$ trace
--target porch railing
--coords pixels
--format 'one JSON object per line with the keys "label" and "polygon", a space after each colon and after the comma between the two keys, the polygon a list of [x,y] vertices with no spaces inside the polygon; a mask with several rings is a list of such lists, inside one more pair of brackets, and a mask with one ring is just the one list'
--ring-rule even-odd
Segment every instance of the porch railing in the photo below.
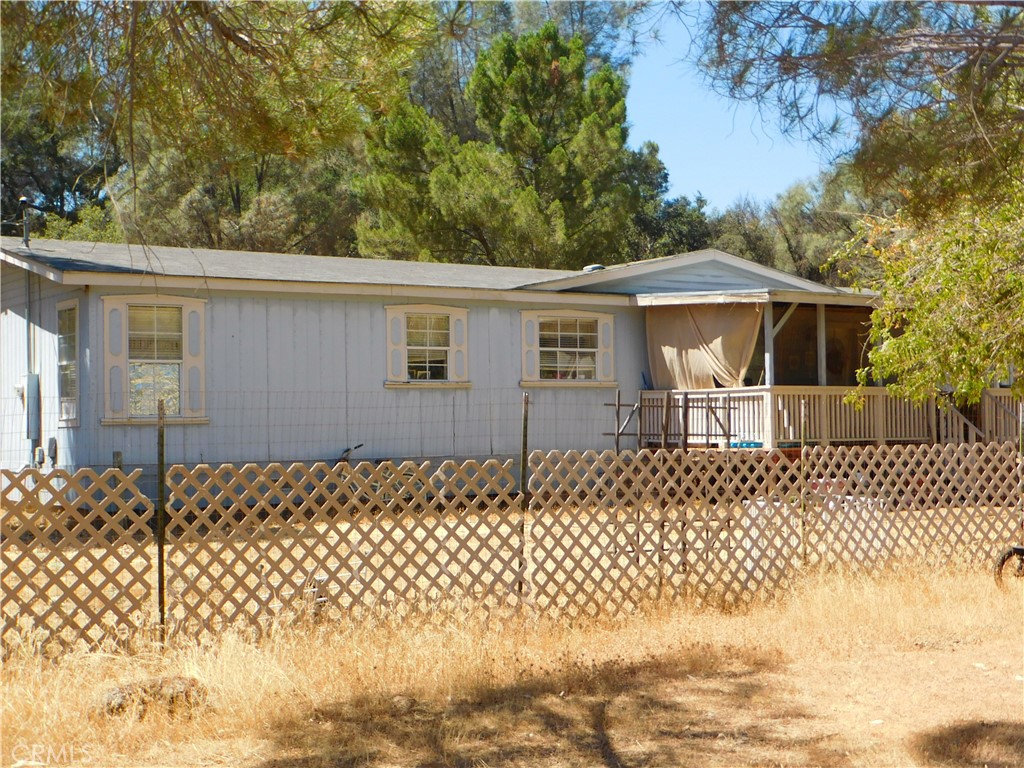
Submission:
{"label": "porch railing", "polygon": [[919,405],[891,396],[884,387],[864,389],[862,404],[847,403],[848,387],[811,387],[777,386],[748,388],[683,391],[642,391],[640,397],[638,437],[641,447],[794,447],[801,444],[972,443],[978,441],[1017,440],[1024,417],[1024,403],[1011,397],[1007,390],[990,390],[983,401],[979,426],[954,408],[937,408],[934,402]]}
{"label": "porch railing", "polygon": [[981,413],[981,422],[984,435],[986,441],[1020,441],[1024,427],[1024,399],[1015,399],[1010,391],[1006,389],[989,389],[984,394],[980,405]]}
{"label": "porch railing", "polygon": [[660,391],[641,391],[640,396],[640,420],[639,435],[642,447],[654,446],[679,447],[699,446],[704,447],[757,447],[753,444],[764,444],[765,422],[765,399],[770,391],[766,386],[734,390]]}
{"label": "porch railing", "polygon": [[892,398],[883,387],[863,389],[863,401],[860,405],[846,402],[850,390],[846,387],[775,387],[771,393],[775,426],[774,436],[777,444],[799,444],[803,442],[822,444],[847,443],[865,443],[884,444],[888,442],[908,443],[933,441],[936,434],[932,408],[915,405],[909,401]]}

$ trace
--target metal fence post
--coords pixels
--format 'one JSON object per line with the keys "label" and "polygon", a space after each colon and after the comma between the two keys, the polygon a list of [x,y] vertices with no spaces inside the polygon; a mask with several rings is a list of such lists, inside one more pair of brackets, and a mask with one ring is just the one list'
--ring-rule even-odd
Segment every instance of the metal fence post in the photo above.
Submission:
{"label": "metal fence post", "polygon": [[527,576],[527,569],[526,516],[529,508],[530,500],[530,476],[528,460],[529,393],[524,391],[522,406],[520,469],[520,485],[521,499],[519,531],[521,552],[520,563],[520,575],[517,581],[517,591],[521,596],[525,591],[525,583]]}
{"label": "metal fence post", "polygon": [[158,401],[157,422],[157,480],[158,484],[156,518],[157,574],[157,584],[160,645],[164,646],[166,639],[166,591],[164,549],[166,532],[165,487],[165,404],[163,399]]}
{"label": "metal fence post", "polygon": [[524,511],[528,504],[529,498],[528,437],[529,405],[529,393],[524,392],[522,404],[521,441],[520,464],[520,489],[523,497]]}
{"label": "metal fence post", "polygon": [[621,390],[616,389],[614,408],[615,408],[614,427],[614,450],[617,455],[620,451],[620,422],[621,416],[620,412],[621,406]]}
{"label": "metal fence post", "polygon": [[805,568],[808,566],[807,543],[807,503],[808,485],[805,473],[805,464],[808,458],[808,451],[806,437],[807,415],[806,410],[806,400],[801,397],[800,406],[800,422],[801,426],[800,439],[800,456],[798,462],[798,469],[800,481],[800,527],[801,567]]}

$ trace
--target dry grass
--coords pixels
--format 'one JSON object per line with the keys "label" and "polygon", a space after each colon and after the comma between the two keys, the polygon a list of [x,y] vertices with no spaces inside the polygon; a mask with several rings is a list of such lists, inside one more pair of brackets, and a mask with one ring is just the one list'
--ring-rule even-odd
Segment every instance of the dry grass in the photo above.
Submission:
{"label": "dry grass", "polygon": [[[906,570],[874,576],[833,573],[806,576],[787,596],[729,612],[698,610],[683,604],[652,606],[634,616],[564,623],[523,612],[473,614],[453,607],[420,615],[399,624],[382,615],[357,625],[336,623],[282,627],[260,643],[231,632],[208,644],[181,644],[162,653],[152,650],[128,655],[76,652],[51,661],[30,642],[3,662],[3,762],[34,759],[53,765],[242,765],[266,768],[333,766],[465,766],[878,765],[1013,765],[1024,761],[1024,712],[1020,711],[1024,665],[1019,655],[989,681],[994,702],[989,719],[959,721],[959,710],[941,710],[888,737],[871,728],[845,727],[842,696],[871,685],[867,675],[879,673],[894,697],[914,697],[915,676],[898,683],[885,659],[906,670],[915,658],[929,664],[957,649],[976,649],[989,666],[1024,639],[1024,604],[1019,593],[997,592],[987,572]],[[210,709],[190,719],[155,712],[142,720],[101,715],[102,695],[114,685],[163,674],[193,675],[210,690]],[[1009,712],[999,710],[1003,693],[1010,698]]]}

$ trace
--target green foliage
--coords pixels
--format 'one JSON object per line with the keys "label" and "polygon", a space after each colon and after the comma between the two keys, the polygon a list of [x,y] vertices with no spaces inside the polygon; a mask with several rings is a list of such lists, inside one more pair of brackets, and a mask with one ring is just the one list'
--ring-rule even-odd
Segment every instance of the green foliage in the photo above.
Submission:
{"label": "green foliage", "polygon": [[214,162],[173,150],[149,153],[133,179],[127,170],[111,183],[130,239],[170,245],[226,249],[312,253],[323,255],[352,255],[354,248],[353,228],[358,209],[352,190],[352,178],[362,163],[360,156],[337,148],[299,161],[272,155],[236,155],[231,162]]}
{"label": "green foliage", "polygon": [[446,261],[577,269],[605,255],[619,255],[628,223],[640,200],[626,176],[631,154],[626,147],[625,82],[608,66],[586,75],[586,56],[581,39],[563,40],[553,23],[534,34],[520,37],[503,36],[481,56],[465,91],[475,111],[481,140],[462,141],[449,133],[422,108],[406,103],[384,118],[370,135],[367,149],[371,169],[363,188],[366,204],[377,213],[365,216],[358,227],[359,251],[370,256],[441,259]]}
{"label": "green foliage", "polygon": [[85,241],[86,242],[125,242],[124,233],[119,223],[112,214],[109,206],[98,203],[90,203],[79,206],[76,210],[74,221],[53,213],[46,214],[45,228],[41,236],[46,238]]}
{"label": "green foliage", "polygon": [[483,136],[477,127],[473,104],[464,90],[482,52],[503,34],[519,35],[533,33],[548,23],[554,23],[563,38],[581,37],[587,57],[587,72],[593,72],[608,63],[620,72],[628,65],[637,47],[637,40],[656,11],[649,3],[629,1],[561,0],[557,2],[511,2],[507,0],[442,0],[433,4],[437,13],[437,32],[430,44],[421,49],[410,77],[410,100],[443,126],[448,133],[458,136],[462,141],[481,140]]}
{"label": "green foliage", "polygon": [[863,234],[863,240],[847,249],[845,264],[856,265],[865,257],[881,268],[875,283],[882,288],[881,304],[873,315],[871,369],[860,372],[863,384],[870,378],[893,380],[892,389],[899,394],[921,401],[949,387],[957,401],[977,402],[986,387],[1017,372],[1016,391],[1024,395],[1024,292],[1024,184],[1017,182],[1008,192],[1006,201],[996,207],[964,198],[959,206],[922,227],[903,214],[873,220]]}
{"label": "green foliage", "polygon": [[640,203],[627,228],[619,260],[626,261],[641,260],[697,250],[709,246],[711,230],[705,210],[708,202],[698,194],[693,203],[686,196],[669,200],[665,198],[669,185],[667,170],[659,158],[657,145],[647,142],[638,151],[630,153],[626,178],[631,184]]}
{"label": "green foliage", "polygon": [[465,87],[481,52],[500,35],[514,32],[516,6],[509,2],[488,0],[473,2],[462,0],[445,0],[434,4],[437,14],[437,31],[432,41],[419,52],[409,78],[409,100],[421,107],[449,133],[457,136],[464,141],[481,139],[472,105],[466,95]]}
{"label": "green foliage", "polygon": [[775,267],[776,263],[776,255],[773,230],[763,211],[762,206],[747,197],[738,201],[721,213],[713,217],[711,223],[711,246],[718,249],[763,265]]}
{"label": "green foliage", "polygon": [[[241,227],[227,242],[244,248],[247,242],[296,247],[332,225],[323,219],[313,228],[286,224],[304,213],[299,207],[283,210],[292,197],[322,203],[276,182],[273,177],[319,176],[336,151],[351,151],[370,115],[381,111],[405,86],[402,77],[434,16],[430,7],[411,3],[164,2],[3,3],[2,127],[4,134],[4,219],[10,218],[10,199],[27,193],[37,205],[69,216],[79,204],[100,199],[100,190],[121,170],[108,192],[122,198],[133,219],[124,223],[134,237],[181,244],[187,231],[203,233],[202,245],[219,241],[211,215],[231,219],[226,228]],[[184,228],[154,226],[140,212],[154,213],[158,202],[170,220],[185,215]],[[261,188],[249,189],[250,166],[269,163],[275,168]],[[314,155],[319,159],[301,172],[283,169],[287,161],[299,163]],[[159,179],[161,169],[176,170],[185,165],[185,180]],[[256,223],[270,224],[272,232],[256,236]],[[148,203],[143,178],[158,191]],[[171,187],[187,184],[183,194],[168,196]],[[220,197],[234,202],[222,217]]]}
{"label": "green foliage", "polygon": [[376,109],[402,86],[400,75],[431,14],[414,4],[268,2],[4,3],[4,84],[14,95],[8,106],[18,110],[39,97],[43,113],[57,122],[88,124],[97,113],[110,116],[108,139],[131,149],[139,132],[159,138],[165,147],[213,149],[229,136],[231,143],[259,153],[301,155],[323,146],[335,146],[360,129],[363,111]]}
{"label": "green foliage", "polygon": [[701,63],[720,91],[736,98],[752,100],[777,112],[785,130],[850,147],[849,181],[832,182],[842,197],[829,188],[792,190],[777,201],[772,215],[797,271],[807,270],[842,237],[852,216],[861,216],[865,234],[841,251],[840,263],[880,291],[880,309],[874,314],[871,368],[861,378],[893,381],[893,390],[920,400],[948,387],[959,401],[977,401],[986,385],[1024,367],[1024,199],[1021,192],[1024,160],[1024,7],[1019,3],[722,3],[705,15]]}
{"label": "green foliage", "polygon": [[840,164],[832,169],[822,172],[816,180],[796,183],[779,195],[766,209],[765,215],[774,230],[775,265],[804,278],[834,285],[842,284],[843,280],[835,266],[833,259],[859,231],[859,223],[864,216],[893,214],[897,200],[868,196],[863,190],[855,175],[847,164]]}

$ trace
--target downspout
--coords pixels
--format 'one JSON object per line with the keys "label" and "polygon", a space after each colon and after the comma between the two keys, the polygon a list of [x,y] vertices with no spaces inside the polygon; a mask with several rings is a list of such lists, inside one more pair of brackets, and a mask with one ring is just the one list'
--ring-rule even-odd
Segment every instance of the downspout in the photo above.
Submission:
{"label": "downspout", "polygon": [[29,464],[33,466],[37,464],[37,454],[41,444],[41,397],[34,344],[36,334],[33,333],[34,312],[32,272],[26,271],[26,372],[24,393],[26,412],[26,436],[30,443],[30,457]]}
{"label": "downspout", "polygon": [[[32,273],[26,269],[26,372],[24,394],[24,401],[26,409],[26,436],[30,443],[30,456],[29,465],[34,466],[42,466],[39,456],[41,452],[41,394],[34,345],[33,320]],[[23,195],[19,200],[23,216],[23,245],[27,252],[30,247],[30,227],[29,208],[36,208]]]}
{"label": "downspout", "polygon": [[31,272],[26,270],[25,276],[27,305],[26,318],[26,373],[30,373],[34,372],[34,359],[31,328],[33,309]]}

